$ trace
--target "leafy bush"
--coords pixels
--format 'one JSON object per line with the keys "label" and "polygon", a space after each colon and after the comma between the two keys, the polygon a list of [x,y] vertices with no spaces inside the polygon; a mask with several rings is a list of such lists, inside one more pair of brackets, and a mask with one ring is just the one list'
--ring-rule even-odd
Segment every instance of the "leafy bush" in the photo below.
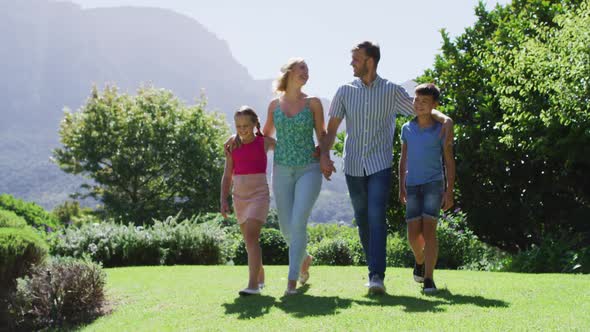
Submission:
{"label": "leafy bush", "polygon": [[0,209],[11,211],[25,219],[26,222],[33,227],[47,231],[51,231],[58,228],[58,220],[51,214],[46,211],[40,206],[34,203],[26,202],[7,194],[0,194]]}
{"label": "leafy bush", "polygon": [[[262,260],[264,265],[284,265],[288,264],[288,246],[280,232],[273,228],[262,228],[260,236],[260,244],[262,252]],[[234,258],[233,260],[236,265],[247,265],[247,253],[243,239],[241,237],[236,249]]]}
{"label": "leafy bush", "polygon": [[461,35],[453,39],[443,29],[441,54],[437,55],[433,67],[417,80],[421,82],[435,82],[442,90],[440,110],[455,120],[458,202],[468,213],[470,226],[483,241],[513,253],[540,245],[546,235],[568,230],[570,238],[575,234],[583,234],[586,243],[590,243],[590,177],[587,173],[590,166],[590,112],[588,74],[590,70],[590,4],[584,0],[568,0],[556,1],[531,0],[527,1],[514,1],[487,11],[483,1],[476,8],[477,21]]}
{"label": "leafy bush", "polygon": [[415,260],[412,251],[406,238],[396,232],[397,233],[390,234],[387,239],[386,254],[386,260],[387,266],[398,267],[413,267],[414,261]]}
{"label": "leafy bush", "polygon": [[69,258],[57,258],[51,260],[48,264],[36,267],[31,276],[19,279],[16,292],[11,299],[10,312],[13,326],[27,330],[51,327],[60,327],[88,321],[100,314],[104,300],[104,289],[106,276],[99,265],[87,260],[77,260]]}
{"label": "leafy bush", "polygon": [[0,209],[0,227],[23,228],[27,226],[27,222],[21,217],[15,214],[14,212]]}
{"label": "leafy bush", "polygon": [[6,300],[9,293],[16,287],[16,279],[23,276],[28,273],[32,266],[43,261],[47,254],[47,247],[40,237],[30,226],[23,228],[0,228],[0,322],[5,320],[7,305]]}
{"label": "leafy bush", "polygon": [[590,248],[588,246],[576,249],[576,241],[573,239],[568,239],[562,236],[558,238],[549,236],[544,239],[540,245],[534,245],[529,249],[521,252],[512,257],[512,258],[504,270],[516,272],[539,273],[590,273]]}
{"label": "leafy bush", "polygon": [[181,222],[177,221],[178,217],[170,217],[164,221],[155,221],[154,225],[148,227],[128,225],[123,225],[112,222],[95,223],[82,225],[78,228],[68,228],[52,236],[50,241],[52,254],[80,258],[87,254],[95,261],[100,262],[106,267],[121,266],[146,265],[199,264],[223,264],[231,258],[233,241],[219,225],[208,223],[199,224],[193,219],[187,219]]}
{"label": "leafy bush", "polygon": [[15,279],[22,276],[34,265],[43,261],[47,254],[47,246],[42,240],[38,234],[33,231],[29,226],[25,228],[0,228],[0,282],[4,290],[4,285],[12,285]]}
{"label": "leafy bush", "polygon": [[457,269],[486,270],[500,270],[503,266],[505,260],[506,254],[494,247],[488,245],[481,241],[467,225],[466,217],[465,213],[457,209],[454,213],[444,215],[440,220],[437,230],[437,236],[439,248],[439,256],[436,268]]}
{"label": "leafy bush", "polygon": [[81,207],[78,201],[67,201],[59,205],[54,208],[51,213],[62,225],[73,225],[78,226],[88,221],[88,218],[85,216],[91,216],[92,210],[93,209]]}
{"label": "leafy bush", "polygon": [[339,238],[332,239],[324,238],[311,253],[314,257],[314,263],[321,265],[353,265],[355,261],[353,250],[349,247],[349,243],[345,239]]}

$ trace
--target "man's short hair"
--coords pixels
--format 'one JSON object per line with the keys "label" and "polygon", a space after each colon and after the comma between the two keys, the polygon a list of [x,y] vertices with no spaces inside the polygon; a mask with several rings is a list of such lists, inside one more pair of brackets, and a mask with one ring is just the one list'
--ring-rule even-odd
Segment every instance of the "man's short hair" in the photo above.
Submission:
{"label": "man's short hair", "polygon": [[359,43],[353,50],[353,51],[363,49],[365,50],[366,55],[374,60],[374,62],[376,67],[379,62],[380,58],[380,49],[379,45],[370,41],[366,41]]}
{"label": "man's short hair", "polygon": [[439,102],[440,95],[440,91],[438,87],[435,84],[431,83],[426,83],[416,86],[415,90],[415,94],[417,95],[428,96],[432,96],[435,102]]}

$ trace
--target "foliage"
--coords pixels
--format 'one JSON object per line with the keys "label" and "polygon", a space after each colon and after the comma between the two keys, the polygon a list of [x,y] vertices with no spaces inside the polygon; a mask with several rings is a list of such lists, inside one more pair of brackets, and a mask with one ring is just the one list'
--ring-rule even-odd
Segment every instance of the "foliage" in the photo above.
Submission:
{"label": "foliage", "polygon": [[21,217],[14,213],[15,212],[0,209],[0,228],[4,227],[17,228],[24,228],[28,225],[26,221]]}
{"label": "foliage", "polygon": [[154,225],[145,227],[141,226],[123,225],[113,222],[91,223],[85,224],[77,228],[67,228],[53,235],[50,240],[51,251],[53,255],[67,256],[79,258],[89,255],[91,259],[102,264],[107,267],[141,265],[203,264],[222,264],[229,260],[232,254],[233,240],[217,225],[210,223],[198,223],[193,219],[186,219],[179,222],[179,216],[167,218],[163,221],[155,221]]}
{"label": "foliage", "polygon": [[11,300],[10,312],[12,317],[12,325],[25,330],[40,329],[50,327],[61,327],[89,321],[100,314],[105,298],[104,288],[106,280],[106,275],[99,265],[87,260],[77,260],[69,258],[54,258],[47,264],[36,267],[31,276],[18,280],[18,286],[16,292]]}
{"label": "foliage", "polygon": [[354,258],[355,256],[353,251],[350,247],[348,241],[340,238],[330,239],[332,238],[325,238],[315,246],[315,250],[311,252],[314,258],[314,263],[321,265],[353,265],[355,262]]}
{"label": "foliage", "polygon": [[46,245],[40,237],[30,226],[20,228],[16,228],[0,227],[0,322],[7,320],[7,299],[9,294],[13,291],[16,286],[16,279],[27,274],[33,266],[40,263],[45,259],[48,250]]}
{"label": "foliage", "polygon": [[57,206],[52,210],[52,214],[59,220],[62,225],[79,225],[85,221],[85,216],[90,215],[93,213],[92,209],[86,208],[81,207],[79,201],[66,201],[61,204]]}
{"label": "foliage", "polygon": [[46,211],[40,206],[34,203],[21,200],[7,194],[0,194],[0,209],[4,210],[11,211],[25,219],[28,224],[36,228],[46,231],[52,231],[58,227],[58,220],[52,215]]}
{"label": "foliage", "polygon": [[0,228],[0,283],[5,289],[5,285],[12,285],[15,279],[24,275],[34,265],[43,261],[47,254],[48,248],[39,235],[29,227],[24,228]]}
{"label": "foliage", "polygon": [[440,220],[437,229],[437,237],[439,249],[437,268],[460,269],[498,271],[502,269],[506,261],[507,255],[495,247],[489,245],[481,241],[468,226],[466,216],[464,212],[456,209],[454,213],[450,213],[443,216]]}
{"label": "foliage", "polygon": [[[264,265],[288,265],[288,246],[279,230],[272,228],[262,228],[260,236],[260,244],[262,252],[262,260]],[[241,237],[239,243],[235,252],[234,263],[238,265],[247,265],[247,254],[244,241]]]}
{"label": "foliage", "polygon": [[535,273],[544,273],[548,272],[557,273],[590,273],[590,247],[576,249],[576,239],[569,238],[565,235],[560,237],[550,236],[545,237],[539,245],[533,245],[530,249],[520,252],[513,256],[509,263],[505,268],[505,271]]}
{"label": "foliage", "polygon": [[437,56],[433,67],[417,80],[421,82],[433,81],[442,88],[442,110],[455,119],[458,203],[468,213],[470,226],[484,241],[513,252],[538,245],[546,235],[563,232],[583,235],[581,247],[590,240],[590,178],[586,173],[590,165],[590,161],[587,157],[590,152],[590,81],[590,48],[590,8],[587,1],[579,0],[555,1],[532,0],[514,2],[503,7],[499,6],[488,12],[482,2],[476,9],[477,22],[453,41],[443,30],[442,54]]}
{"label": "foliage", "polygon": [[183,104],[168,91],[147,87],[140,88],[135,97],[119,93],[115,87],[107,87],[101,94],[94,88],[89,99],[79,112],[66,112],[60,130],[62,147],[53,151],[55,160],[64,172],[83,175],[91,179],[92,183],[82,187],[87,190],[85,194],[101,201],[108,216],[137,224],[151,224],[154,219],[161,219],[179,212],[185,217],[217,209],[218,201],[217,196],[210,193],[219,191],[224,159],[222,147],[223,140],[229,135],[227,125],[219,116],[205,112],[203,103],[190,107]]}

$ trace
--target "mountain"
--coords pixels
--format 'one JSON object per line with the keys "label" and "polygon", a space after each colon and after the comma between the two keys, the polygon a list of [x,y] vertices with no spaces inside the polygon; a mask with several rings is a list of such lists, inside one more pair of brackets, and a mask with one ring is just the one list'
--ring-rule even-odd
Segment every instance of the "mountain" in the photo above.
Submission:
{"label": "mountain", "polygon": [[[255,80],[231,54],[228,44],[193,19],[169,10],[153,8],[128,7],[85,9],[73,3],[42,0],[1,0],[0,5],[0,128],[0,193],[9,193],[28,201],[34,201],[49,209],[68,199],[68,195],[76,191],[84,179],[64,173],[50,161],[51,151],[59,145],[58,130],[64,107],[75,110],[84,104],[94,83],[101,89],[107,84],[114,84],[123,92],[133,94],[143,83],[170,90],[187,103],[192,103],[204,93],[207,100],[207,109],[222,112],[231,121],[233,113],[239,106],[246,104],[254,107],[264,120],[268,103],[272,97],[271,80]],[[339,174],[332,182],[324,186],[323,199],[329,202],[333,200],[347,200],[343,176]],[[337,202],[349,208],[341,209],[340,218],[350,221],[353,215],[349,203]],[[324,214],[314,211],[312,217],[325,222]],[[322,99],[327,113],[328,101]]]}

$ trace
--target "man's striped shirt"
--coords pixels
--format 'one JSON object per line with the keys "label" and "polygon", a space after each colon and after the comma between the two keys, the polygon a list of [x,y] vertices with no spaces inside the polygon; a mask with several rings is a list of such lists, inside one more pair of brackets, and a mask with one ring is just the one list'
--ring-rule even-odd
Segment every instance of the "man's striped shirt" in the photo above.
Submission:
{"label": "man's striped shirt", "polygon": [[370,175],[387,168],[392,167],[394,135],[396,115],[414,116],[413,99],[404,88],[378,76],[371,85],[367,86],[359,79],[340,87],[331,103],[329,116],[346,120],[346,136],[344,150],[344,173],[353,176],[361,176]]}

